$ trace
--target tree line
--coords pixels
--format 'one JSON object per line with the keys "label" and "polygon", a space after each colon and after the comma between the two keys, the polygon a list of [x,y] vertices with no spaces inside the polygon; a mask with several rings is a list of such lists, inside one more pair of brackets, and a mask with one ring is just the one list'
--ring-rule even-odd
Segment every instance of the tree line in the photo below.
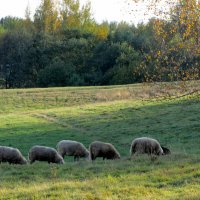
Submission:
{"label": "tree line", "polygon": [[118,23],[114,22],[109,23],[107,22],[97,23],[92,17],[90,3],[82,6],[78,0],[63,0],[62,5],[55,4],[53,0],[42,0],[40,6],[36,9],[33,19],[31,19],[29,6],[25,12],[25,19],[13,17],[5,17],[0,19],[0,88],[50,87],[55,86],[107,85],[116,84],[124,84],[154,81],[175,81],[182,80],[199,79],[200,71],[200,2],[195,0],[179,0],[176,5],[170,10],[170,14],[164,19],[154,18],[150,19],[148,23],[135,25],[122,22]]}

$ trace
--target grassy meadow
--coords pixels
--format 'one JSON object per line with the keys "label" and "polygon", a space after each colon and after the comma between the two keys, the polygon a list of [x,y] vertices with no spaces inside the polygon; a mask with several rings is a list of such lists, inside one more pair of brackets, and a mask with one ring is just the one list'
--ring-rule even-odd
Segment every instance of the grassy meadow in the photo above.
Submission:
{"label": "grassy meadow", "polygon": [[[0,199],[70,199],[81,200],[142,199],[200,199],[200,191],[200,107],[199,82],[187,82],[185,83],[170,83],[140,84],[120,86],[96,87],[80,87],[37,89],[0,90],[0,144],[19,148],[19,149],[27,159],[29,149],[35,144],[55,147],[59,140],[68,139],[80,141],[88,147],[91,142],[95,140],[110,142],[115,145],[123,158],[118,161],[105,161],[98,159],[93,163],[86,161],[73,162],[73,158],[65,158],[65,165],[60,165],[37,162],[32,165],[23,166],[4,164],[0,164]],[[169,156],[163,156],[153,162],[146,156],[139,156],[134,160],[128,161],[130,145],[133,139],[141,136],[148,136],[159,140],[161,144],[170,148],[173,154]]]}

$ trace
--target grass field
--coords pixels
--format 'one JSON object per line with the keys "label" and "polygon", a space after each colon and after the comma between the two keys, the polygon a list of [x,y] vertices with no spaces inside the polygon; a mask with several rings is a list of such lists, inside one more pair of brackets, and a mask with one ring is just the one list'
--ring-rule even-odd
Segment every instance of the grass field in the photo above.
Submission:
{"label": "grass field", "polygon": [[[37,144],[55,147],[58,141],[65,139],[78,140],[87,146],[94,140],[109,142],[115,145],[123,158],[119,161],[103,161],[99,158],[94,164],[83,160],[74,163],[72,158],[67,158],[64,166],[37,162],[32,165],[24,166],[0,164],[0,199],[73,199],[78,200],[86,199],[91,200],[96,199],[146,199],[200,199],[200,112],[200,96],[198,92],[191,93],[199,89],[199,82],[188,82],[186,83],[141,84],[121,86],[99,87],[65,88],[0,90],[0,145],[6,145],[19,148],[26,157],[31,146]],[[148,136],[158,139],[162,145],[169,147],[173,155],[161,157],[152,162],[147,156],[140,156],[131,161],[125,159],[129,156],[130,145],[133,139],[142,136]]]}

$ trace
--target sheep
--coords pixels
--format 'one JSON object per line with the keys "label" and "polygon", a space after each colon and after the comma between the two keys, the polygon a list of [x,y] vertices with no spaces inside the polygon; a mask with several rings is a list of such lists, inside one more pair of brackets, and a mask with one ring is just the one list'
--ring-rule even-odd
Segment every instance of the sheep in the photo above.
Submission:
{"label": "sheep", "polygon": [[78,161],[80,157],[85,157],[83,158],[89,159],[89,152],[83,144],[79,142],[70,140],[64,140],[60,141],[57,145],[57,150],[60,155],[64,158],[65,154],[67,156],[74,156],[74,161]]}
{"label": "sheep", "polygon": [[167,155],[171,154],[171,152],[168,148],[161,146],[161,147],[163,151],[163,155]]}
{"label": "sheep", "polygon": [[119,153],[112,144],[108,143],[106,143],[98,141],[95,141],[91,143],[89,147],[90,157],[91,160],[95,160],[98,157],[103,157],[103,161],[106,157],[106,159],[120,159],[120,155]]}
{"label": "sheep", "polygon": [[23,156],[20,151],[16,148],[9,147],[5,146],[0,146],[0,163],[3,162],[8,162],[10,164],[27,164],[27,161]]}
{"label": "sheep", "polygon": [[133,157],[133,155],[142,154],[154,155],[158,156],[159,155],[163,155],[163,150],[160,145],[158,141],[154,139],[146,137],[140,137],[142,138],[138,138],[134,140],[133,141],[131,145],[130,152],[131,157]]}
{"label": "sheep", "polygon": [[49,163],[53,163],[64,164],[64,160],[63,159],[54,148],[42,146],[36,145],[37,146],[33,146],[29,151],[29,156],[30,164],[31,164],[37,160],[40,161],[47,161]]}

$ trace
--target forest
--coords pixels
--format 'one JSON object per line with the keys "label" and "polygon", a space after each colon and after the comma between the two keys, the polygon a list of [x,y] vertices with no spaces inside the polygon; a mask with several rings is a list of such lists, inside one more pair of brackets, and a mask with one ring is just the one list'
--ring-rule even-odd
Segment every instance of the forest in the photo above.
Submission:
{"label": "forest", "polygon": [[200,1],[192,0],[178,0],[176,6],[173,6],[165,18],[153,17],[146,23],[141,23],[136,25],[123,22],[107,22],[97,23],[92,15],[90,2],[82,6],[79,0],[64,0],[61,6],[56,5],[53,0],[42,0],[40,6],[36,9],[33,19],[30,15],[30,10],[28,6],[25,12],[25,19],[8,16],[0,19],[0,88],[25,88],[44,87],[67,86],[86,86],[124,84],[147,82],[155,82],[187,80],[199,80],[200,71]]}

